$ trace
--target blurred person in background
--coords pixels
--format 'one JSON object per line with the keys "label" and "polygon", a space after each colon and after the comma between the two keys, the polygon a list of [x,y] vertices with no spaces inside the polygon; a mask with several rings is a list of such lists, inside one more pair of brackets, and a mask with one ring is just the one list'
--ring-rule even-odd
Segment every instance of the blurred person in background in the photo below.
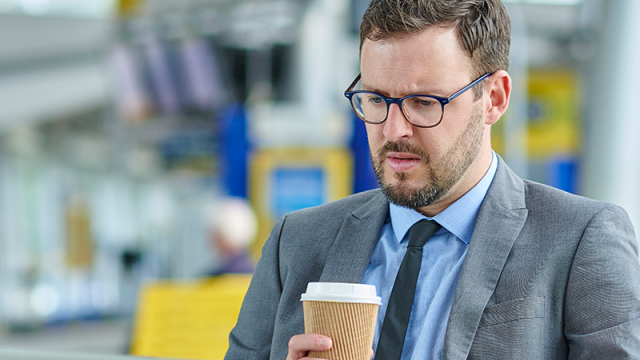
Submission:
{"label": "blurred person in background", "polygon": [[250,248],[254,241],[257,233],[257,218],[252,208],[246,200],[238,198],[227,198],[206,208],[207,238],[214,251],[220,256],[221,264],[204,275],[211,277],[229,273],[253,273],[256,267],[250,256]]}
{"label": "blurred person in background", "polygon": [[[510,20],[501,0],[372,0],[361,25],[360,73],[345,93],[357,115],[365,122],[373,163],[381,189],[357,194],[322,206],[293,212],[279,220],[265,246],[235,328],[231,333],[227,359],[304,359],[310,351],[325,351],[333,346],[330,337],[304,333],[303,310],[300,299],[309,282],[344,282],[374,284],[382,300],[373,344],[375,359],[640,359],[640,266],[637,241],[628,214],[618,206],[584,198],[518,177],[491,148],[490,130],[507,109],[512,86],[509,74]],[[405,279],[415,275],[413,286]]]}

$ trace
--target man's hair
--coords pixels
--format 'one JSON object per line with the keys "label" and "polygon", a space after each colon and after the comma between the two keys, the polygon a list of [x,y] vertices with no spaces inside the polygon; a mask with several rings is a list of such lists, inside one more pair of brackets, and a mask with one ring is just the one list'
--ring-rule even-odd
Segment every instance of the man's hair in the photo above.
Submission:
{"label": "man's hair", "polygon": [[498,70],[508,70],[509,62],[510,34],[511,27],[509,16],[500,0],[373,0],[364,15],[360,31],[360,48],[366,39],[377,41],[414,34],[431,26],[438,26],[457,29],[461,45],[471,58],[477,77],[489,72],[494,72]]}

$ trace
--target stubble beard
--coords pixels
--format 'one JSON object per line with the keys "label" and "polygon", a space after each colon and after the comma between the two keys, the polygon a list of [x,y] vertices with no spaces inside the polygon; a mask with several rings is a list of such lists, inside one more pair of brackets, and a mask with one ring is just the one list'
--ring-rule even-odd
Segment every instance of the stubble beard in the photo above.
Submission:
{"label": "stubble beard", "polygon": [[[376,177],[382,191],[389,201],[397,205],[414,209],[422,208],[437,203],[446,197],[465,174],[479,154],[483,139],[483,125],[479,107],[475,106],[468,125],[464,132],[459,136],[454,145],[437,164],[433,164],[429,156],[421,149],[405,141],[399,142],[387,142],[377,152],[376,156],[372,156]],[[408,180],[410,174],[401,172],[392,174],[395,180],[394,184],[386,182],[384,166],[387,152],[401,152],[413,154],[421,158],[427,169],[427,177],[423,186],[419,187],[413,187],[409,185]]]}

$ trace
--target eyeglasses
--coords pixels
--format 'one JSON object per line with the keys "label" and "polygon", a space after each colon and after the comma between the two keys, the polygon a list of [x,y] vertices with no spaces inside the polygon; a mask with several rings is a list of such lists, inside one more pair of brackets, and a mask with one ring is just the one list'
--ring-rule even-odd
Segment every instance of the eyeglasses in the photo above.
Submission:
{"label": "eyeglasses", "polygon": [[486,73],[466,86],[459,90],[449,97],[443,97],[431,95],[410,95],[400,98],[390,98],[374,92],[360,90],[352,91],[360,79],[362,74],[358,75],[349,87],[343,94],[350,100],[353,109],[357,116],[366,123],[375,124],[380,124],[387,120],[389,107],[393,103],[398,105],[408,122],[417,127],[424,128],[431,128],[440,124],[443,118],[444,110],[444,106],[468,90],[472,88],[486,78],[494,73]]}

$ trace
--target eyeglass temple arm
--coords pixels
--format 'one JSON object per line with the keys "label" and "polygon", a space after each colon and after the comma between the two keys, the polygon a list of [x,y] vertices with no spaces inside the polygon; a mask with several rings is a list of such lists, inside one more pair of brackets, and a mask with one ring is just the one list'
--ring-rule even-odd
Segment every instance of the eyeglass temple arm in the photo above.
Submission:
{"label": "eyeglass temple arm", "polygon": [[466,91],[473,87],[486,78],[494,74],[492,73],[487,73],[472,82],[458,91],[453,94],[448,98],[447,99],[449,103],[451,101]]}
{"label": "eyeglass temple arm", "polygon": [[360,79],[361,78],[361,74],[362,73],[358,74],[354,81],[352,82],[345,92],[349,92],[353,90],[353,89]]}

